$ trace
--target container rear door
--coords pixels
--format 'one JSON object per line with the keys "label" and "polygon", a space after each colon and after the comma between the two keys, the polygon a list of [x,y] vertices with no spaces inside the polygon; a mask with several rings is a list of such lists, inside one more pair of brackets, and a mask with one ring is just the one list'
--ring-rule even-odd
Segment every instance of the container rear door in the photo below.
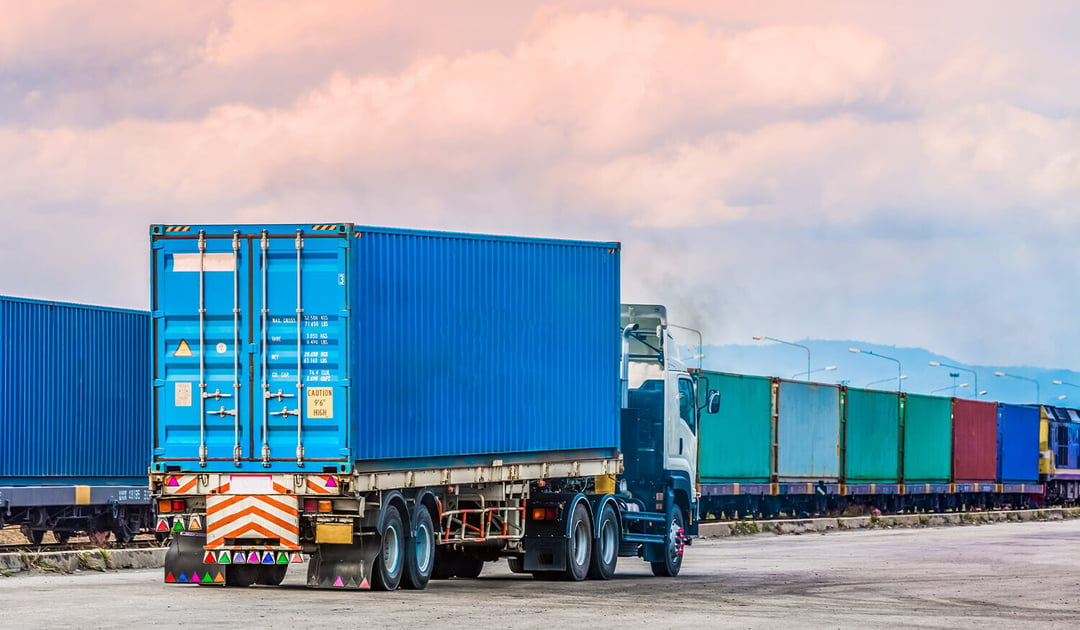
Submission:
{"label": "container rear door", "polygon": [[347,471],[350,459],[346,418],[348,407],[348,227],[339,233],[336,226],[275,226],[271,228],[208,226],[179,234],[157,226],[153,241],[153,308],[155,339],[155,470],[170,464],[185,469],[252,471]]}

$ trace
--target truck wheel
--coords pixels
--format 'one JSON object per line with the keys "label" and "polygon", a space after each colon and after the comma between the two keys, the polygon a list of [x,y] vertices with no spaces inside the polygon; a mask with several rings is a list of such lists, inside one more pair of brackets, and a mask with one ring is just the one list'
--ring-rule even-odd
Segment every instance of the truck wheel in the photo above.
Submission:
{"label": "truck wheel", "polygon": [[422,505],[418,505],[416,516],[416,524],[412,539],[406,546],[405,569],[402,581],[402,587],[409,589],[420,590],[425,589],[430,579],[435,562],[435,551],[436,545],[432,518],[428,509]]}
{"label": "truck wheel", "polygon": [[652,562],[651,566],[654,576],[667,577],[676,577],[680,571],[683,557],[684,531],[684,523],[681,509],[677,505],[673,507],[665,543],[664,560],[659,562]]}
{"label": "truck wheel", "polygon": [[524,558],[519,556],[507,557],[508,568],[512,573],[519,574],[526,573],[524,569]]}
{"label": "truck wheel", "polygon": [[432,571],[431,579],[442,580],[452,578],[456,573],[458,560],[460,553],[440,546],[436,548],[434,559],[434,565]]}
{"label": "truck wheel", "polygon": [[391,508],[386,515],[380,538],[379,550],[374,562],[372,580],[371,584],[374,590],[389,591],[396,590],[401,582],[405,561],[405,542],[406,538],[400,513],[396,508]]}
{"label": "truck wheel", "polygon": [[589,579],[609,580],[614,575],[618,557],[620,538],[618,522],[614,509],[608,504],[602,509],[599,519],[599,535],[595,542],[588,574]]}
{"label": "truck wheel", "polygon": [[477,556],[464,552],[458,560],[455,574],[459,577],[473,579],[479,577],[482,572],[484,565],[484,560]]}
{"label": "truck wheel", "polygon": [[260,585],[277,586],[282,583],[286,575],[288,569],[288,565],[275,565],[259,566],[256,577],[255,583]]}
{"label": "truck wheel", "polygon": [[225,570],[225,585],[231,587],[248,587],[257,582],[260,575],[261,566],[249,565],[230,565]]}
{"label": "truck wheel", "polygon": [[567,580],[580,581],[587,577],[592,554],[592,529],[588,511],[583,502],[578,502],[571,515],[569,528],[570,536],[567,542],[567,556],[566,569],[564,575]]}

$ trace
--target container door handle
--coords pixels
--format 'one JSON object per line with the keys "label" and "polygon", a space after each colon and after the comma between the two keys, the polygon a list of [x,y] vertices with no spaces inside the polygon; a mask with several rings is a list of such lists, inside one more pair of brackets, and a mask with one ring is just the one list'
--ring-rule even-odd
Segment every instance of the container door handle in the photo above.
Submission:
{"label": "container door handle", "polygon": [[679,454],[681,455],[683,452],[683,446],[684,442],[683,438],[679,438]]}

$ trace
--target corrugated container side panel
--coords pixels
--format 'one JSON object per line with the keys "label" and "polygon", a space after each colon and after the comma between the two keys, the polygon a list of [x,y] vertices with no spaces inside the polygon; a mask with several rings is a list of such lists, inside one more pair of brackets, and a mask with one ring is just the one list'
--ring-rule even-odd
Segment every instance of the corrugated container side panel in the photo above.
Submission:
{"label": "corrugated container side panel", "polygon": [[98,483],[138,483],[145,480],[150,453],[149,392],[149,314],[125,310],[0,297],[0,472],[0,481],[31,478],[33,483],[93,482]]}
{"label": "corrugated container side panel", "polygon": [[839,475],[840,394],[837,387],[824,385],[782,381],[779,388],[778,421],[778,474],[781,480],[837,480]]}
{"label": "corrugated container side panel", "polygon": [[849,388],[846,393],[845,404],[845,478],[850,481],[884,483],[897,483],[899,470],[899,393]]}
{"label": "corrugated container side panel", "polygon": [[1012,405],[1001,403],[998,407],[998,480],[1004,483],[1016,483],[1027,482],[1034,483],[1038,480],[1040,412],[1038,407]]}
{"label": "corrugated container side panel", "polygon": [[700,440],[700,475],[703,482],[715,483],[730,482],[764,482],[770,479],[771,423],[771,382],[770,378],[710,372],[704,372],[708,388],[717,390],[721,396],[720,411],[716,414],[702,413]]}
{"label": "corrugated container side panel", "polygon": [[949,398],[910,394],[905,394],[904,415],[904,478],[906,482],[945,483],[950,480],[952,465],[952,404]]}
{"label": "corrugated container side panel", "polygon": [[953,466],[954,480],[958,482],[995,481],[997,474],[997,403],[957,399],[953,399]]}
{"label": "corrugated container side panel", "polygon": [[610,245],[527,241],[519,239],[370,230],[354,241],[354,356],[355,452],[358,460],[449,458],[490,454],[601,449],[612,451],[618,447],[619,407],[618,375],[619,255]]}

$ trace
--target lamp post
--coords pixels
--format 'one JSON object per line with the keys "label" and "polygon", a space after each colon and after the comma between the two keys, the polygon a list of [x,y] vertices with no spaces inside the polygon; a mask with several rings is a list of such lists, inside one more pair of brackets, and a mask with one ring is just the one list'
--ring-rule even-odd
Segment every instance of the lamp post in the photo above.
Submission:
{"label": "lamp post", "polygon": [[941,388],[936,389],[931,391],[930,394],[933,394],[942,391],[950,389],[954,390],[953,391],[953,395],[955,398],[956,393],[955,389],[968,387],[970,385],[967,383],[963,383],[958,385],[952,385]]}
{"label": "lamp post", "polygon": [[[867,383],[864,387],[869,387],[876,384],[881,383],[888,382],[892,380],[891,376],[890,378],[878,380],[871,382]],[[898,380],[903,380],[909,377],[906,375],[901,375]]]}
{"label": "lamp post", "polygon": [[1052,383],[1056,385],[1065,386],[1069,386],[1073,387],[1080,388],[1080,385],[1078,385],[1060,380],[1053,380]]}
{"label": "lamp post", "polygon": [[[823,368],[814,369],[809,372],[811,374],[824,371],[833,371],[837,370],[837,366],[833,365],[831,366],[827,366]],[[792,380],[793,379],[803,375],[807,374],[807,372],[799,372],[791,376]]]}
{"label": "lamp post", "polygon": [[1001,372],[1000,371],[993,374],[997,377],[1008,377],[1027,381],[1033,383],[1036,389],[1036,399],[1035,403],[1039,405],[1041,398],[1039,382],[1035,379],[1027,377]]}
{"label": "lamp post", "polygon": [[761,335],[755,335],[751,338],[756,341],[760,341],[767,340],[782,344],[801,348],[805,350],[807,355],[807,381],[809,381],[809,376],[811,372],[810,363],[810,348],[804,345],[799,344]]}
{"label": "lamp post", "polygon": [[902,373],[902,364],[898,359],[867,350],[862,350],[858,348],[849,348],[849,352],[858,354],[860,353],[885,359],[895,362],[897,364],[898,374],[897,380],[898,382],[897,392],[902,391],[902,382],[903,378]]}
{"label": "lamp post", "polygon": [[979,390],[978,381],[978,375],[976,371],[972,369],[954,365],[943,363],[936,361],[929,361],[927,365],[937,367],[943,367],[969,372],[973,375],[974,390],[976,391],[976,398],[986,392]]}

